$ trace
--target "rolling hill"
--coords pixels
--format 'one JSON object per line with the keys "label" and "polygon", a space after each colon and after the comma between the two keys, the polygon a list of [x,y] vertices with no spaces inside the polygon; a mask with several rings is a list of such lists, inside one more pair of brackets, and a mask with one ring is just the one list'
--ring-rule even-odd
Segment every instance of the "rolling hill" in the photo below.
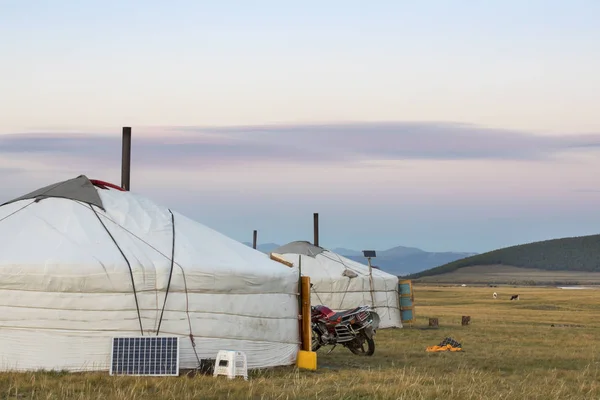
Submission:
{"label": "rolling hill", "polygon": [[488,282],[492,280],[497,282],[560,283],[576,284],[591,281],[600,281],[600,235],[592,235],[548,240],[513,246],[456,260],[434,268],[411,274],[407,278],[425,281],[452,282],[458,281],[481,282]]}
{"label": "rolling hill", "polygon": [[[398,246],[387,250],[377,251],[376,259],[372,259],[372,264],[385,271],[397,275],[404,275],[417,272],[476,254],[477,253],[453,252],[429,252],[416,248],[410,247]],[[344,248],[333,248],[331,251],[366,265],[367,261],[363,256],[361,251]],[[263,252],[267,253],[280,246],[274,243],[258,244],[257,249]],[[244,242],[245,245],[251,246],[251,243]]]}

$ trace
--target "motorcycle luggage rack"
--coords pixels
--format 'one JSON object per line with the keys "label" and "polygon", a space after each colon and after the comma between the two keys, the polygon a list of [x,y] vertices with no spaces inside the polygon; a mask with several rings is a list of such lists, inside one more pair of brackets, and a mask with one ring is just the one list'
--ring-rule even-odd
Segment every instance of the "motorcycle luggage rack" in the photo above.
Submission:
{"label": "motorcycle luggage rack", "polygon": [[[357,318],[361,321],[366,317],[366,313],[361,309],[359,309],[355,311],[355,312],[347,314],[343,316],[342,315],[341,321],[344,322]],[[363,315],[362,319],[361,316],[361,315]]]}
{"label": "motorcycle luggage rack", "polygon": [[354,319],[355,319],[359,322],[363,322],[367,319],[369,314],[366,312],[362,311],[358,311],[358,312],[351,314],[343,316],[341,322],[348,322]]}
{"label": "motorcycle luggage rack", "polygon": [[339,325],[335,327],[336,334],[338,338],[338,342],[345,342],[350,341],[354,339],[354,335],[351,331],[350,329],[353,329],[349,326],[343,325]]}
{"label": "motorcycle luggage rack", "polygon": [[368,317],[368,313],[364,312],[359,312],[356,317],[360,322],[361,322],[365,321]]}

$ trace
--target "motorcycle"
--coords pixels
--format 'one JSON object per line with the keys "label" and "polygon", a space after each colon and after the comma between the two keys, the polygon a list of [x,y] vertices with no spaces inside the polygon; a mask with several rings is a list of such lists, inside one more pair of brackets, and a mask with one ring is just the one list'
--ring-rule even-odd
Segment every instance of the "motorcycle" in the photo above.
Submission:
{"label": "motorcycle", "polygon": [[374,312],[370,306],[362,306],[349,310],[339,312],[335,312],[329,308],[323,305],[311,306],[312,341],[311,345],[312,351],[316,351],[323,346],[330,345],[334,346],[327,354],[331,353],[336,346],[340,344],[347,348],[354,354],[364,356],[372,356],[375,351],[374,335],[379,325],[379,318],[378,314]]}

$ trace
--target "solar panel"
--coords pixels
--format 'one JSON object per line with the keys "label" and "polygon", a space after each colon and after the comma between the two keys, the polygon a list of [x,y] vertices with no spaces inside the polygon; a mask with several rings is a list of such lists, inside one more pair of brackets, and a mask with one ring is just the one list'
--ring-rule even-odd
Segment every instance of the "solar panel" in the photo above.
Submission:
{"label": "solar panel", "polygon": [[372,250],[363,250],[363,254],[365,258],[375,258],[376,256],[376,251]]}
{"label": "solar panel", "polygon": [[112,343],[111,364],[110,375],[179,376],[179,337],[156,336],[148,337],[114,337]]}

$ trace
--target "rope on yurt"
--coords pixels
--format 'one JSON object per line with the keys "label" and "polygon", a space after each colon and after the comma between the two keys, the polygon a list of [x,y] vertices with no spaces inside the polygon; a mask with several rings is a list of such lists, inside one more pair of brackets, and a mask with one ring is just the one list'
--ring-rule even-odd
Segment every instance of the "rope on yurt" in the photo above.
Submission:
{"label": "rope on yurt", "polygon": [[314,293],[319,301],[320,304],[324,305],[323,301],[322,300],[319,295],[319,293],[315,291],[315,290],[311,288],[312,293]]}
{"label": "rope on yurt", "polygon": [[168,209],[171,216],[172,232],[172,242],[171,263],[168,281],[166,291],[162,308],[158,325],[156,335],[158,337],[161,325],[166,304],[169,291],[171,282],[174,264],[175,244],[175,226],[174,215],[170,209]]}
{"label": "rope on yurt", "polygon": [[[386,293],[386,306],[377,306],[377,308],[388,308],[388,319],[392,320],[391,319],[391,313],[389,310],[390,309],[394,308],[399,309],[396,307],[389,306],[389,304],[387,294],[388,290],[386,281],[384,279],[384,283],[385,287],[384,293]],[[323,256],[333,261],[339,262],[347,268],[351,270],[354,270],[348,266],[338,254],[334,253],[332,254],[336,254],[338,260],[332,259],[334,258],[329,257],[323,253]],[[347,294],[350,283],[351,280],[349,279],[348,285],[344,293],[344,295],[341,302],[339,307],[341,308],[341,304],[342,305],[346,295]],[[373,308],[375,308],[375,304],[373,304]]]}
{"label": "rope on yurt", "polygon": [[130,262],[129,261],[122,250],[109,230],[101,219],[98,213],[92,205],[89,205],[99,221],[102,225],[123,257],[127,264],[129,269],[133,290],[140,328],[141,335],[143,336],[143,329],[141,317],[137,295],[137,292],[135,286],[135,282]]}
{"label": "rope on yurt", "polygon": [[196,346],[193,333],[192,330],[191,320],[189,312],[189,299],[188,294],[186,277],[183,268],[180,266],[181,271],[184,282],[185,291],[186,295],[186,313],[188,321],[189,328],[190,334],[189,332],[189,336],[192,346],[192,348],[195,354],[198,363],[199,368],[201,364],[201,361],[196,350]]}
{"label": "rope on yurt", "polygon": [[[399,308],[389,306],[388,297],[387,295],[388,291],[387,284],[385,280],[383,280],[385,288],[384,293],[386,293],[386,306],[377,306],[377,308],[387,308],[388,310],[388,319],[391,320],[391,314],[390,309],[395,308],[399,310]],[[323,256],[333,261],[339,262],[343,265],[348,269],[353,270],[353,269],[348,266],[343,260],[340,255],[339,255],[335,253],[332,253],[337,255],[338,260],[332,259],[334,258],[329,257],[323,253]],[[348,284],[348,285],[344,293],[344,295],[341,302],[340,303],[340,308],[343,301],[348,291],[348,288],[350,284],[350,278]],[[375,304],[373,304],[373,308],[375,308]]]}
{"label": "rope on yurt", "polygon": [[0,219],[0,223],[1,222],[13,215],[23,210],[33,204],[37,202],[37,200],[33,200],[32,202],[25,205],[9,214]]}
{"label": "rope on yurt", "polygon": [[[339,260],[336,260],[328,256],[323,253],[323,256],[331,260],[336,262],[340,262],[344,267],[352,271],[357,272],[352,269],[352,268],[345,264],[345,263],[341,257],[337,254],[335,253],[331,253],[336,255],[338,259]],[[348,289],[350,285],[351,281],[351,277],[348,277],[348,284],[346,288],[338,309],[341,309],[343,302],[345,299],[346,294],[348,293]]]}
{"label": "rope on yurt", "polygon": [[[184,269],[179,263],[175,262],[173,257],[170,258],[154,246],[146,241],[111,218],[109,216],[96,213],[97,217],[101,216],[105,218],[110,221],[123,230],[149,247],[168,260],[171,261],[172,265],[177,265],[181,271],[184,283],[185,292],[186,298],[186,312],[189,328],[189,336],[192,346],[194,352],[197,360],[200,366],[201,362],[196,350],[196,346],[194,338],[189,310],[189,302],[188,289],[186,277]],[[79,202],[78,203],[86,207],[91,208],[90,204]]]}
{"label": "rope on yurt", "polygon": [[343,302],[345,299],[346,293],[347,295],[348,289],[349,287],[351,282],[351,278],[348,278],[348,283],[346,288],[344,292],[344,294],[340,302],[340,304],[338,308],[341,309]]}

